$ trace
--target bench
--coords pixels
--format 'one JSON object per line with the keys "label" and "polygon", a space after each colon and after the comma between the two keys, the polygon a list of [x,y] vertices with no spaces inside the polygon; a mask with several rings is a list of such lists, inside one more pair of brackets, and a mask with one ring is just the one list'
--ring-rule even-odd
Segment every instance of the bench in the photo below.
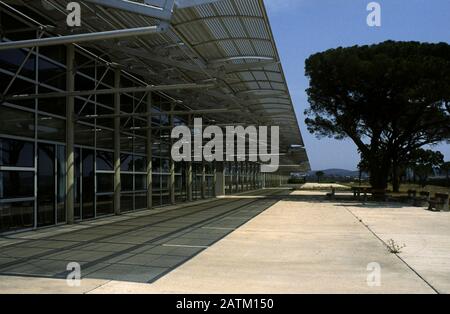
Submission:
{"label": "bench", "polygon": [[425,207],[429,204],[430,198],[431,197],[430,192],[420,192],[419,195],[414,198],[413,206],[418,207]]}
{"label": "bench", "polygon": [[435,208],[437,212],[438,211],[449,211],[449,194],[437,193],[436,192],[435,198],[430,200],[429,201],[429,208],[427,208],[431,211],[434,211]]}
{"label": "bench", "polygon": [[354,199],[358,199],[358,201],[361,197],[361,194],[365,194],[364,195],[365,200],[367,197],[367,192],[369,188],[361,187],[352,187],[353,195]]}
{"label": "bench", "polygon": [[368,194],[372,194],[372,196],[373,200],[378,201],[386,201],[386,193],[387,191],[383,189],[375,189],[367,187],[353,187],[352,190],[354,199],[356,199],[360,200],[361,198],[361,194],[363,194],[363,200],[365,203],[368,199]]}

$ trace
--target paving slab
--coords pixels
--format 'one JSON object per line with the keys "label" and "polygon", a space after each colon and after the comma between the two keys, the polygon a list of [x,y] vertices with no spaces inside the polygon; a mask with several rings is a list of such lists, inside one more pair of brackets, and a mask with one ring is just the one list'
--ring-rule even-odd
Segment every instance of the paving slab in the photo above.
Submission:
{"label": "paving slab", "polygon": [[[77,293],[315,293],[426,293],[449,292],[450,248],[450,219],[447,213],[433,213],[396,204],[367,204],[326,201],[324,193],[316,192],[298,191],[286,198],[279,198],[278,202],[262,198],[262,203],[255,207],[253,203],[239,211],[208,222],[195,228],[172,234],[162,241],[134,245],[102,240],[97,243],[81,243],[72,250],[93,251],[97,254],[95,263],[87,263],[86,276],[79,287],[69,287],[65,280],[12,276],[0,276],[0,292]],[[61,267],[61,260],[47,260],[45,255],[42,261],[14,265],[25,273],[36,267],[48,267],[48,273]],[[399,256],[388,252],[385,243],[389,238],[407,245]],[[216,209],[189,216],[188,224],[217,215]],[[373,286],[373,264],[380,266],[380,285]],[[138,233],[144,229],[117,238],[141,239],[145,234]],[[129,225],[126,229],[117,229],[119,233],[126,231],[135,221],[118,221],[106,227],[117,227],[118,222]],[[166,232],[179,228],[178,223],[170,227],[164,226],[161,231]],[[220,240],[206,249],[199,244],[207,244],[214,239]],[[144,216],[145,224],[135,224],[142,227],[155,220]],[[10,263],[10,257],[1,257],[6,264]],[[170,212],[164,216],[176,217],[176,213]],[[265,209],[265,204],[271,208]]]}
{"label": "paving slab", "polygon": [[399,255],[402,259],[440,293],[450,293],[450,212],[432,212],[420,207],[400,206],[393,205],[388,207],[374,207],[370,208],[359,206],[345,206],[360,219],[375,233],[385,242],[392,240],[399,245],[404,247]]}
{"label": "paving slab", "polygon": [[[320,201],[325,197],[321,194],[316,202],[302,201],[301,195],[309,192],[297,192],[298,201],[281,201],[228,236],[172,272],[150,285],[141,285],[130,283],[120,283],[111,281],[91,293],[272,293],[434,293],[434,290],[396,256],[388,252],[384,244],[375,236],[343,205]],[[368,285],[369,272],[366,267],[375,262],[381,266],[381,285],[374,287]]]}

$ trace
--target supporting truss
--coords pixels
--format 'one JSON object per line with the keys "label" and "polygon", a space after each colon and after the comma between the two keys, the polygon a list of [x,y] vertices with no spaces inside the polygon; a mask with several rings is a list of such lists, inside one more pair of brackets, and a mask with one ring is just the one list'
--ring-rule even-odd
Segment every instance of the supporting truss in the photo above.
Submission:
{"label": "supporting truss", "polygon": [[132,13],[144,15],[161,20],[170,21],[174,5],[174,0],[146,0],[142,3],[133,1],[123,0],[83,0],[87,2],[102,6],[121,10],[126,11]]}
{"label": "supporting truss", "polygon": [[70,35],[46,38],[6,42],[0,43],[0,50],[27,48],[37,47],[79,43],[124,38],[126,37],[143,36],[163,32],[167,29],[167,24],[163,23],[155,27],[154,26],[126,29],[117,30],[101,32]]}
{"label": "supporting truss", "polygon": [[36,94],[14,95],[5,97],[4,100],[8,101],[27,100],[38,99],[42,98],[46,99],[53,98],[58,98],[72,96],[76,97],[96,95],[105,95],[117,93],[137,93],[142,92],[165,91],[173,90],[192,89],[206,89],[211,88],[215,86],[215,84],[185,84],[165,85],[153,86],[151,85],[143,87],[114,88],[106,89],[101,89],[85,91],[66,91],[46,93]]}
{"label": "supporting truss", "polygon": [[144,3],[127,0],[85,0],[83,1],[106,7],[117,9],[137,14],[144,15],[164,21],[170,21],[172,17],[175,7],[181,9],[216,2],[221,0],[144,0]]}
{"label": "supporting truss", "polygon": [[210,109],[182,111],[183,110],[177,111],[158,112],[144,113],[128,113],[112,114],[90,115],[79,117],[79,119],[96,119],[111,118],[122,117],[120,118],[129,117],[145,117],[152,116],[175,115],[179,116],[188,115],[199,115],[214,114],[218,114],[232,112],[240,112],[241,110],[240,108],[232,109],[227,108],[223,109]]}

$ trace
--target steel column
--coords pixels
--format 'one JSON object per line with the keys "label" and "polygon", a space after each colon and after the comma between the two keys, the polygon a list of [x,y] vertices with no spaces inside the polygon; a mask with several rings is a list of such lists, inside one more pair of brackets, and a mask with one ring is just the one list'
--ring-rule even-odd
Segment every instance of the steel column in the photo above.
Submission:
{"label": "steel column", "polygon": [[[114,93],[114,113],[117,115],[114,119],[114,211],[115,215],[121,215],[121,153],[120,130],[121,121],[120,116],[120,106],[121,108],[120,99],[120,93]],[[120,85],[120,81],[121,73],[120,69],[115,69],[114,76],[114,87],[119,89]]]}
{"label": "steel column", "polygon": [[229,171],[229,184],[228,182],[229,188],[229,193],[230,195],[233,194],[233,176],[234,170],[231,163],[227,162],[226,161]]}
{"label": "steel column", "polygon": [[240,192],[244,192],[245,190],[245,162],[240,162],[240,176],[239,174],[240,180]]}
{"label": "steel column", "polygon": [[[75,169],[74,146],[74,135],[75,123],[74,117],[75,113],[74,110],[75,98],[72,96],[68,96],[66,100],[66,212],[67,224],[72,224],[75,222],[74,217],[74,207],[75,197],[74,193],[75,183]],[[75,71],[74,67],[75,51],[74,45],[68,45],[66,48],[66,88],[68,92],[73,91],[75,87]]]}
{"label": "steel column", "polygon": [[[189,160],[186,164],[186,183],[187,195],[187,199],[189,202],[193,201],[193,179],[192,162],[190,161]],[[189,126],[193,124],[193,119],[191,114],[188,118],[189,122]]]}
{"label": "steel column", "polygon": [[204,199],[206,198],[206,169],[204,161],[202,163],[202,167],[201,184],[201,198]]}
{"label": "steel column", "polygon": [[147,98],[147,126],[148,128],[146,133],[147,137],[146,151],[147,159],[147,208],[150,209],[153,207],[153,193],[152,195],[153,187],[153,171],[152,167],[153,149],[153,144],[152,133],[153,129],[151,128],[152,124],[152,118],[151,114],[152,110],[152,93],[148,93]]}
{"label": "steel column", "polygon": [[[173,160],[172,156],[170,156],[170,168],[169,187],[170,201],[171,205],[176,203],[175,196],[175,164]],[[170,121],[170,125],[173,130],[174,127],[174,116],[172,113],[169,117]],[[171,148],[173,144],[173,140],[171,137],[170,142],[170,143]],[[174,111],[174,106],[172,103],[171,107],[171,111]]]}
{"label": "steel column", "polygon": [[225,176],[224,169],[225,171],[225,166],[224,162],[220,163],[216,163],[215,176],[215,196],[217,197],[224,196],[226,192],[225,189]]}

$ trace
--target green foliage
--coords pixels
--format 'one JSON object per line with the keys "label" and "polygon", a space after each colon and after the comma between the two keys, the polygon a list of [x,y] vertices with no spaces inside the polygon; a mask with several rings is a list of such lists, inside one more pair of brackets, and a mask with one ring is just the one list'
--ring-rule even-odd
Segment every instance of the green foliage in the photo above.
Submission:
{"label": "green foliage", "polygon": [[388,41],[377,45],[333,49],[313,55],[306,62],[306,74],[310,79],[310,86],[307,91],[310,107],[305,111],[308,130],[319,137],[333,137],[337,139],[350,138],[355,142],[371,173],[371,185],[377,188],[385,188],[392,164],[403,163],[411,152],[426,145],[439,143],[450,137],[450,45],[444,43],[432,44],[413,42],[398,42]]}
{"label": "green foliage", "polygon": [[439,169],[444,163],[444,157],[442,153],[429,150],[418,149],[411,152],[410,156],[410,160],[409,164],[415,175],[419,177],[421,185],[424,186],[427,184],[428,177],[433,174],[435,169]]}

